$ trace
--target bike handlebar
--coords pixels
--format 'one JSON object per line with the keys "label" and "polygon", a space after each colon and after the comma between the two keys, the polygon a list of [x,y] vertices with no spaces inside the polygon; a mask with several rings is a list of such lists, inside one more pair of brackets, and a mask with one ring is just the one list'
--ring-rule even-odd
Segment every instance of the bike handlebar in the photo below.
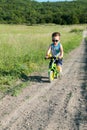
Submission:
{"label": "bike handlebar", "polygon": [[[47,59],[52,59],[57,60],[61,58],[52,56],[50,57],[45,57],[45,61]],[[63,59],[62,57],[61,59]]]}
{"label": "bike handlebar", "polygon": [[53,57],[45,57],[45,59],[58,59],[58,57],[57,57],[51,56]]}

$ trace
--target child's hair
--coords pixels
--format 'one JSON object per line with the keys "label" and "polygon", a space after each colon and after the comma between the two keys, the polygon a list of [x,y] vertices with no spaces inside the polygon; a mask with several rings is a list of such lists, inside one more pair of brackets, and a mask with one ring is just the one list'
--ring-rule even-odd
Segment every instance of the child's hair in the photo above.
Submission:
{"label": "child's hair", "polygon": [[60,36],[62,35],[58,32],[54,32],[53,34],[52,32],[52,37],[59,36]]}

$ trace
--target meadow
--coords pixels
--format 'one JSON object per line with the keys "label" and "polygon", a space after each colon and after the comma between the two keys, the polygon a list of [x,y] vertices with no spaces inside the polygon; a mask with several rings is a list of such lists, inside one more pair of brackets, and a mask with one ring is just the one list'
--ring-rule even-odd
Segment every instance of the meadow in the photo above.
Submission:
{"label": "meadow", "polygon": [[[6,93],[12,91],[14,87],[18,83],[19,79],[21,82],[23,79],[27,79],[30,74],[34,72],[38,72],[42,70],[43,70],[44,66],[47,66],[48,62],[45,61],[44,58],[48,47],[52,41],[51,40],[51,34],[56,31],[59,31],[61,34],[61,42],[63,46],[64,50],[64,57],[66,57],[71,50],[79,46],[82,40],[82,33],[83,31],[86,27],[86,25],[57,25],[53,24],[43,25],[35,25],[31,26],[21,25],[7,25],[1,24],[0,27],[0,92],[2,93]],[[19,83],[20,88],[24,87],[23,83],[21,83],[21,87]]]}

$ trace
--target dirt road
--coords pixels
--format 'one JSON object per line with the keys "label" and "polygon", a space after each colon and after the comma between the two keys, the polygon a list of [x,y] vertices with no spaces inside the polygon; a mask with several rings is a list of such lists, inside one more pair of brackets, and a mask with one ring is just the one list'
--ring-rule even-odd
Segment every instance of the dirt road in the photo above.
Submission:
{"label": "dirt road", "polygon": [[1,100],[0,101],[0,130],[87,130],[87,45],[84,40],[84,37],[87,36],[87,31],[83,31],[83,38],[82,43],[79,48],[78,48],[71,52],[68,59],[64,60],[63,71],[63,75],[62,79],[56,79],[51,83],[48,82],[47,73],[41,74],[43,75],[38,75],[29,77],[30,79],[34,79],[32,81],[32,85],[25,88],[21,94],[17,97],[13,97],[9,95],[7,95]]}

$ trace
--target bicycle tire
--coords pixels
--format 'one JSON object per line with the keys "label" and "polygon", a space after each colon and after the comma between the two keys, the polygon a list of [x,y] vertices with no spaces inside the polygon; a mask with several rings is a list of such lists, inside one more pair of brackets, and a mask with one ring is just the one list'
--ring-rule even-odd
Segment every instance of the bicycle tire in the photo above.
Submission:
{"label": "bicycle tire", "polygon": [[54,72],[52,71],[50,71],[49,76],[49,80],[51,83],[54,79]]}

